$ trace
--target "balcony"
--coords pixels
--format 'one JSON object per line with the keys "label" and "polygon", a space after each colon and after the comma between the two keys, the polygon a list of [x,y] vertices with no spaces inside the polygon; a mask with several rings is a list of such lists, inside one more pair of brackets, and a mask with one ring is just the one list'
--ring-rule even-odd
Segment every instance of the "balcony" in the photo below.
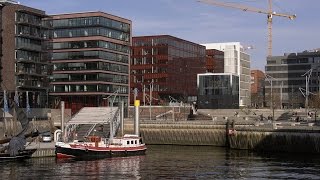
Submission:
{"label": "balcony", "polygon": [[48,75],[48,71],[46,70],[40,70],[30,69],[20,68],[22,69],[18,69],[16,74],[19,75],[25,75],[40,76],[46,76]]}
{"label": "balcony", "polygon": [[40,89],[45,89],[49,86],[45,85],[47,84],[39,81],[31,80],[19,80],[19,83],[18,81],[17,86],[19,86],[23,88],[27,88]]}

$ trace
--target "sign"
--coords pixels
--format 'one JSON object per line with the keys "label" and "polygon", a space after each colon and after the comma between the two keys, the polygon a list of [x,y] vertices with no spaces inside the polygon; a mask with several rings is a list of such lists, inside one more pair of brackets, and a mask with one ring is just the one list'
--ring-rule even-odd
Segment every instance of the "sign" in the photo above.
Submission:
{"label": "sign", "polygon": [[135,100],[134,105],[135,107],[139,107],[140,105],[140,100]]}

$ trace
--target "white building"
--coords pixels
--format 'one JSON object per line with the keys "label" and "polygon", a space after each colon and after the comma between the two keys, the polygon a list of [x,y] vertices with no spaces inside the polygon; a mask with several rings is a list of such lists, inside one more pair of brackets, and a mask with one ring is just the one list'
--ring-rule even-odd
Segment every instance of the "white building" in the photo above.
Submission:
{"label": "white building", "polygon": [[213,43],[201,44],[207,47],[205,48],[208,49],[214,49],[219,50],[224,52],[224,72],[227,73],[231,73],[237,75],[239,78],[239,91],[240,89],[239,104],[241,106],[249,106],[251,103],[251,88],[250,83],[251,79],[250,72],[250,55],[245,52],[243,46],[239,43],[241,42],[229,42],[227,43]]}

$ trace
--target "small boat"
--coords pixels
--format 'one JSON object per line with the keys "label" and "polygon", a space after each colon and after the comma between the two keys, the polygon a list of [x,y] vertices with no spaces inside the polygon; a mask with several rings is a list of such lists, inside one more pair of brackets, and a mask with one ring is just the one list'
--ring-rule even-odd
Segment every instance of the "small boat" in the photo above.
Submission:
{"label": "small boat", "polygon": [[0,153],[0,162],[7,161],[17,161],[26,159],[31,158],[31,157],[33,154],[37,149],[27,149],[20,151],[17,155],[13,156],[10,156],[10,153]]}
{"label": "small boat", "polygon": [[113,138],[109,139],[98,136],[91,136],[87,137],[85,142],[80,142],[76,140],[72,142],[67,143],[61,142],[57,142],[55,146],[56,148],[55,154],[57,158],[65,158],[88,159],[97,159],[102,158],[121,157],[139,155],[144,155],[147,148],[145,144],[143,143],[142,138],[137,135],[127,134],[120,138]]}

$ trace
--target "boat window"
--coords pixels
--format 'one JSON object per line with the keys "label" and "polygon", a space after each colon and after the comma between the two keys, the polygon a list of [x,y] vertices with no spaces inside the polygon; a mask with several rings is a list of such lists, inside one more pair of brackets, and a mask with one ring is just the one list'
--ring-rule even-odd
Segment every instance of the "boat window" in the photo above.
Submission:
{"label": "boat window", "polygon": [[143,144],[142,139],[139,140],[140,144]]}
{"label": "boat window", "polygon": [[137,144],[137,140],[135,140],[135,144]]}
{"label": "boat window", "polygon": [[131,144],[133,144],[133,140],[132,139]]}
{"label": "boat window", "polygon": [[130,144],[130,141],[127,141],[127,144]]}

